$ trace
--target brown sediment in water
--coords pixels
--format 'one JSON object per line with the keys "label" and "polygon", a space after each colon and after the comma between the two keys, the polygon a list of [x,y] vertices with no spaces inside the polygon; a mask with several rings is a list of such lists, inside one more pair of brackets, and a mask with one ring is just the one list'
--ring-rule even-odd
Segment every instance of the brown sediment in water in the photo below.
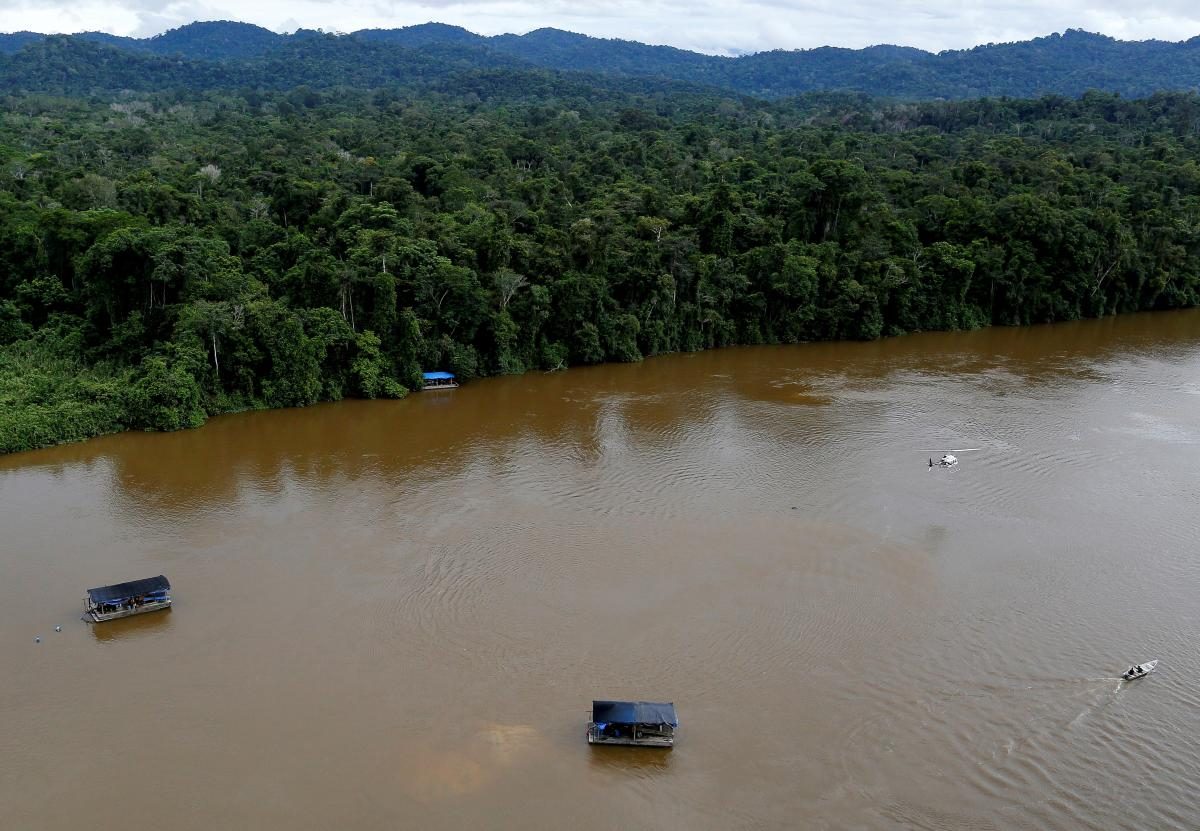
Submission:
{"label": "brown sediment in water", "polygon": [[[1200,699],[1187,681],[1200,667],[1189,616],[1193,607],[1200,313],[1186,312],[1045,327],[917,336],[874,343],[736,349],[474,383],[443,395],[220,417],[198,431],[124,435],[0,459],[0,723],[0,801],[13,828],[72,829],[154,798],[176,828],[477,827],[681,828],[794,827],[801,816],[814,827],[1187,827],[1197,751],[1177,736],[1196,733]],[[583,737],[591,698],[674,700],[682,722],[674,751],[587,747]],[[163,573],[173,581],[172,610],[90,627],[78,621],[85,587]],[[1152,654],[1165,660],[1154,677],[1117,691],[1115,674]],[[931,452],[977,446],[950,471],[925,468]]]}

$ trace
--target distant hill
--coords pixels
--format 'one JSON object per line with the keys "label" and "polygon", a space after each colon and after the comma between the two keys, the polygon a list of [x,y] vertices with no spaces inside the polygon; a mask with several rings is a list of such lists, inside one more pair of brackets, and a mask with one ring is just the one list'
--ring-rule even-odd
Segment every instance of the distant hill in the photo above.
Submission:
{"label": "distant hill", "polygon": [[0,54],[13,54],[30,44],[42,41],[46,36],[42,34],[25,31],[11,33],[0,33]]}
{"label": "distant hill", "polygon": [[[229,21],[197,22],[145,39],[121,37],[101,32],[88,32],[73,36],[109,46],[163,56],[181,56],[189,59],[219,61],[244,59],[257,57],[288,42],[291,38],[251,24]],[[0,47],[0,52],[7,51]]]}
{"label": "distant hill", "polygon": [[353,33],[353,37],[364,40],[387,43],[413,48],[436,44],[480,45],[486,42],[487,38],[470,32],[460,27],[437,23],[429,23],[398,29],[366,29]]}
{"label": "distant hill", "polygon": [[[1181,43],[1157,41],[1129,42],[1076,30],[1026,41],[935,53],[887,44],[854,50],[831,47],[792,51],[778,50],[733,58],[709,56],[669,47],[589,37],[553,29],[540,29],[524,35],[479,36],[457,26],[433,23],[397,29],[372,29],[338,36],[306,30],[285,36],[245,23],[222,21],[190,24],[148,39],[125,38],[99,33],[49,37],[27,32],[0,35],[0,89],[59,90],[64,78],[91,89],[130,89],[237,84],[336,86],[414,81],[457,71],[526,67],[699,84],[762,98],[780,98],[816,91],[854,92],[905,99],[968,98],[987,96],[1031,97],[1043,94],[1076,95],[1093,88],[1138,98],[1162,90],[1200,90],[1200,36]],[[84,58],[66,48],[69,43],[98,44],[125,54],[184,59],[185,64],[130,63],[120,58],[91,56],[104,64],[93,78],[87,65],[63,65]],[[296,66],[291,61],[320,59],[320,65]]]}
{"label": "distant hill", "polygon": [[81,37],[55,36],[30,45],[15,55],[0,56],[0,90],[80,95],[123,90],[147,92],[174,89],[203,90],[237,88],[290,89],[303,85],[318,88],[340,85],[368,89],[394,85],[429,85],[461,72],[530,67],[500,54],[461,53],[457,47],[438,45],[412,50],[325,35],[306,38],[291,38],[255,59],[213,61],[152,54],[143,49],[116,48]]}
{"label": "distant hill", "polygon": [[181,55],[195,59],[218,60],[240,59],[260,56],[286,42],[287,38],[264,28],[239,22],[219,21],[215,22],[199,22],[172,30],[140,42],[146,50],[161,55]]}

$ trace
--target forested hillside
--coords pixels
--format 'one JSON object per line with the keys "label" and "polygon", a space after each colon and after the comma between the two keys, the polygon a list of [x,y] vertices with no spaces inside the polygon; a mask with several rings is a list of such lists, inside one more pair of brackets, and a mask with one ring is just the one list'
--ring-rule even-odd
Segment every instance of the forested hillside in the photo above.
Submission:
{"label": "forested hillside", "polygon": [[504,71],[466,75],[443,88],[137,95],[84,99],[9,95],[0,106],[0,451],[13,451],[124,428],[170,429],[200,424],[209,414],[243,408],[290,406],[346,396],[398,396],[419,383],[420,369],[450,369],[463,376],[541,370],[734,344],[877,337],[913,331],[1041,322],[1196,304],[1200,283],[1200,97],[1169,94],[1132,102],[1097,93],[1071,98],[884,106],[853,97],[771,104],[692,93],[650,94],[563,85],[549,76]]}
{"label": "forested hillside", "polygon": [[[1200,90],[1200,36],[1184,42],[1126,42],[1077,30],[1027,41],[934,53],[896,46],[877,46],[856,50],[828,47],[807,50],[775,51],[732,58],[703,55],[669,47],[589,37],[546,28],[523,35],[479,36],[457,27],[434,24],[387,30],[366,30],[339,36],[304,30],[286,36],[240,22],[196,23],[142,40],[97,33],[48,38],[25,32],[0,36],[0,90],[65,94],[186,87],[195,91],[247,86],[289,89],[300,84],[323,87],[414,81],[447,66],[457,71],[498,67],[533,68],[702,84],[746,95],[776,99],[814,91],[847,91],[904,99],[957,99],[988,96],[1032,97],[1050,93],[1076,96],[1092,88],[1141,97],[1160,90]],[[89,71],[99,62],[105,70],[95,76]]]}

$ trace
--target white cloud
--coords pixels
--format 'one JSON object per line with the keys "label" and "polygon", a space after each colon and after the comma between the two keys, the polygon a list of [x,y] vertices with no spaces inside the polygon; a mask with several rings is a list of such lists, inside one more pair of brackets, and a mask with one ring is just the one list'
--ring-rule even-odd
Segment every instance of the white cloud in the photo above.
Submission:
{"label": "white cloud", "polygon": [[936,50],[1031,38],[1069,28],[1081,28],[1125,39],[1185,39],[1200,33],[1200,7],[1192,0],[1149,0],[1133,8],[1127,0],[1064,0],[1050,5],[1041,0],[707,0],[593,0],[587,4],[562,0],[428,0],[419,3],[390,0],[260,0],[252,4],[221,0],[82,0],[0,0],[0,29],[55,32],[94,30],[142,37],[196,20],[235,19],[286,32],[301,27],[338,31],[408,26],[432,20],[457,25],[481,34],[520,33],[547,26],[603,37],[628,39],[718,54],[831,45],[855,48],[878,43],[894,43]]}
{"label": "white cloud", "polygon": [[85,31],[107,31],[118,34],[127,34],[139,25],[139,13],[127,5],[95,0],[75,3],[33,2],[11,2],[0,0],[0,31],[10,32],[24,30],[49,33]]}

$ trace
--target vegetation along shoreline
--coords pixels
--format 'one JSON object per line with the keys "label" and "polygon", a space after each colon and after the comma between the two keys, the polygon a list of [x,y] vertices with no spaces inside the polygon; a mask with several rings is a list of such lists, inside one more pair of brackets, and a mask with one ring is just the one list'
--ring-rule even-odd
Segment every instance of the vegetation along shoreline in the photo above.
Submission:
{"label": "vegetation along shoreline", "polygon": [[451,86],[414,82],[374,89],[97,92],[70,97],[11,92],[0,99],[0,453],[15,452],[127,429],[169,430],[197,426],[210,415],[244,409],[298,406],[346,397],[398,397],[419,385],[421,370],[446,369],[465,379],[733,345],[874,338],[911,332],[1059,321],[1196,305],[1200,280],[1200,96],[1166,92],[1135,101],[1093,91],[1082,96],[901,103],[833,93],[766,102],[712,90],[644,89],[602,79],[515,72],[469,74]]}

